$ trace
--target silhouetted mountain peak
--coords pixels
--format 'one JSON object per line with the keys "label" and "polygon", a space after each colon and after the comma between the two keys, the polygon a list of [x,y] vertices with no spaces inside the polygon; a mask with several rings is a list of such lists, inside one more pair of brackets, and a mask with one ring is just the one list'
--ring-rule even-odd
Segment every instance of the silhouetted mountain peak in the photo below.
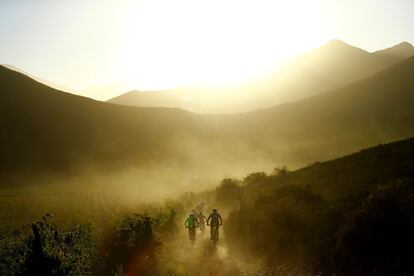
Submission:
{"label": "silhouetted mountain peak", "polygon": [[410,43],[406,41],[402,42],[394,46],[395,47],[402,47],[407,48],[405,47],[414,48],[414,46]]}
{"label": "silhouetted mountain peak", "polygon": [[408,58],[409,57],[414,56],[414,46],[410,43],[406,41],[405,41],[388,48],[374,52],[377,54],[389,56],[404,58]]}
{"label": "silhouetted mountain peak", "polygon": [[350,46],[350,45],[343,41],[338,39],[333,39],[329,41],[326,45],[327,46]]}
{"label": "silhouetted mountain peak", "polygon": [[[356,49],[360,49],[358,48],[353,46],[341,40],[335,39],[331,40],[328,43],[321,47],[321,48],[330,49],[337,51],[339,50]],[[361,48],[360,50],[362,50]]]}
{"label": "silhouetted mountain peak", "polygon": [[357,54],[359,55],[364,54],[368,54],[368,52],[362,49],[349,44],[341,40],[335,39],[333,39],[315,51],[313,52],[318,53],[320,53],[324,55],[329,54],[340,55]]}
{"label": "silhouetted mountain peak", "polygon": [[408,51],[414,53],[414,46],[408,42],[405,41],[383,50],[387,50],[404,51]]}

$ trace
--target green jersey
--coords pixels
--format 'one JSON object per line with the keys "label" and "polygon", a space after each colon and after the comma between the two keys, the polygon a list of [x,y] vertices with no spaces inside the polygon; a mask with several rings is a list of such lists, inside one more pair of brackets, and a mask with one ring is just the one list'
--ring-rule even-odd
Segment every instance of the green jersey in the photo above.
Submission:
{"label": "green jersey", "polygon": [[199,226],[199,223],[197,219],[193,216],[189,216],[186,220],[185,223],[185,227],[188,228],[195,228]]}

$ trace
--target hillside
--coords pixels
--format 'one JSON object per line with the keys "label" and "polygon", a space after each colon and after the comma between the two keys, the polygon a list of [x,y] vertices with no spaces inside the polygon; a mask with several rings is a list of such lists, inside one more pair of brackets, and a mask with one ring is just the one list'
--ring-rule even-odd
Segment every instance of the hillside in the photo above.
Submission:
{"label": "hillside", "polygon": [[413,243],[414,217],[412,211],[414,207],[414,138],[385,145],[376,146],[332,161],[317,163],[296,171],[276,170],[273,174],[253,173],[240,180],[234,179],[225,179],[215,192],[217,201],[221,203],[221,209],[231,209],[227,222],[224,227],[227,241],[233,250],[240,250],[262,258],[268,267],[282,267],[288,271],[306,272],[311,275],[410,275],[413,271],[411,260],[411,250]]}
{"label": "hillside", "polygon": [[275,166],[285,164],[291,167],[297,167],[320,160],[326,160],[374,145],[414,136],[414,113],[412,109],[414,102],[414,83],[412,76],[414,69],[414,57],[382,72],[357,83],[307,99],[254,112],[232,115],[199,115],[176,109],[158,108],[139,108],[108,104],[54,90],[14,71],[4,68],[0,70],[1,123],[3,127],[0,139],[2,161],[1,172],[9,174],[46,171],[65,171],[69,169],[91,169],[102,170],[108,173],[133,170],[136,174],[125,179],[133,179],[143,174],[149,179],[163,178],[162,183],[181,183],[203,185],[207,183],[206,179],[214,181],[226,175],[240,175],[262,168],[270,169]]}
{"label": "hillside", "polygon": [[231,116],[222,116],[222,127],[231,129],[235,134],[251,144],[253,148],[265,151],[266,146],[274,150],[266,152],[272,156],[276,151],[279,158],[284,157],[288,165],[295,159],[306,160],[310,163],[316,160],[325,160],[376,144],[402,139],[414,136],[414,114],[412,110],[414,103],[414,82],[412,78],[414,70],[414,56],[394,66],[366,79],[336,90],[330,91],[314,97],[291,103],[281,105],[259,111]]}
{"label": "hillside", "polygon": [[112,103],[135,106],[175,107],[199,113],[238,113],[272,106],[278,104],[306,98],[328,90],[336,89],[367,77],[403,60],[406,56],[399,56],[370,53],[337,40],[333,40],[323,46],[308,53],[301,55],[286,63],[277,70],[262,78],[235,86],[219,87],[181,87],[176,89],[156,91],[131,91],[107,101]]}
{"label": "hillside", "polygon": [[308,53],[301,55],[293,60],[280,70],[281,75],[272,75],[273,79],[276,79],[275,85],[282,84],[283,89],[281,90],[296,100],[301,99],[350,84],[363,79],[381,71],[388,67],[405,59],[404,57],[395,57],[378,55],[350,45],[340,40],[332,40],[325,45]]}
{"label": "hillside", "polygon": [[111,168],[128,165],[131,161],[148,164],[155,160],[166,160],[173,155],[174,147],[168,144],[177,136],[184,136],[189,128],[192,133],[197,133],[198,129],[196,122],[191,114],[180,110],[170,109],[144,108],[132,108],[112,105],[58,91],[39,83],[19,73],[0,67],[0,102],[1,106],[0,110],[2,130],[0,140],[2,161],[1,172],[20,172],[21,170],[58,169],[89,164]]}
{"label": "hillside", "polygon": [[69,92],[71,92],[75,90],[71,88],[66,86],[54,83],[44,79],[38,77],[28,73],[12,65],[6,64],[0,64],[0,65],[5,67],[11,70],[18,72],[27,76],[33,79],[38,82],[46,85],[57,90]]}
{"label": "hillside", "polygon": [[[414,138],[399,141],[364,149],[346,156],[323,162],[318,162],[297,170],[290,172],[282,178],[270,177],[260,182],[248,184],[257,184],[256,188],[268,190],[285,185],[310,186],[314,192],[322,195],[326,198],[332,199],[353,196],[365,195],[377,189],[379,186],[408,179],[414,180]],[[251,188],[255,190],[254,185]]]}

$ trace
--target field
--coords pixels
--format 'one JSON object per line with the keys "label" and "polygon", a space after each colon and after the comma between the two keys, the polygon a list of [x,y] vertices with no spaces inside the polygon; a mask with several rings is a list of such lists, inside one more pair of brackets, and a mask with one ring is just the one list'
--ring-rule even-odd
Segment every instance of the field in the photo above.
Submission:
{"label": "field", "polygon": [[[78,183],[61,185],[23,186],[3,189],[0,193],[0,219],[4,222],[1,226],[0,273],[25,275],[42,274],[53,270],[55,274],[134,275],[280,275],[371,275],[373,270],[382,275],[411,275],[411,249],[414,243],[412,236],[414,217],[411,211],[414,205],[413,164],[414,139],[410,139],[367,149],[332,161],[317,163],[295,171],[289,171],[286,167],[276,168],[272,173],[256,172],[239,179],[225,178],[215,188],[199,192],[171,192],[169,197],[159,197],[155,202],[152,195],[159,193],[148,188],[126,185],[115,188],[103,185],[82,186]],[[209,238],[208,230],[203,234],[199,232],[197,242],[192,247],[183,223],[188,215],[202,203],[205,216],[214,208],[218,208],[224,220],[220,233],[219,245],[214,247]]]}
{"label": "field", "polygon": [[98,189],[68,190],[60,190],[55,187],[43,187],[42,192],[29,187],[10,189],[0,191],[0,220],[9,222],[1,225],[1,231],[5,231],[13,227],[21,226],[37,219],[47,213],[52,213],[59,222],[71,223],[69,222],[93,222],[99,225],[104,222],[122,212],[130,210],[142,203],[142,201],[134,200],[127,192],[113,191],[99,191]]}
{"label": "field", "polygon": [[[12,188],[4,189],[0,192],[0,220],[6,222],[1,225],[1,239],[2,251],[0,257],[0,268],[4,272],[15,266],[14,262],[6,258],[21,245],[16,244],[23,241],[32,235],[31,224],[49,224],[63,233],[75,225],[88,226],[91,231],[92,238],[89,242],[83,241],[81,245],[91,247],[95,252],[77,261],[79,263],[88,258],[89,267],[85,271],[95,274],[116,275],[137,270],[133,263],[137,252],[144,251],[151,255],[150,250],[138,242],[137,248],[133,248],[132,253],[121,258],[113,257],[114,262],[106,261],[107,255],[111,255],[118,251],[126,251],[130,246],[119,249],[114,241],[118,239],[120,234],[127,229],[137,229],[142,216],[149,215],[153,221],[154,241],[157,245],[156,253],[157,265],[150,263],[150,270],[161,275],[175,275],[185,273],[206,275],[212,273],[235,271],[239,271],[243,266],[246,271],[246,265],[235,256],[229,255],[229,250],[224,241],[216,249],[212,248],[207,229],[204,234],[198,231],[198,241],[194,248],[188,240],[188,235],[182,223],[185,219],[185,215],[190,212],[192,208],[202,201],[210,207],[210,203],[214,201],[214,193],[210,192],[199,194],[190,193],[182,194],[177,200],[167,199],[157,202],[146,200],[141,196],[128,190],[100,188],[95,188],[72,189],[72,187],[58,187],[54,185],[44,185],[41,189],[29,187]],[[47,214],[51,214],[50,218],[42,219]],[[173,224],[168,220],[173,216]],[[76,266],[82,267],[81,263]]]}

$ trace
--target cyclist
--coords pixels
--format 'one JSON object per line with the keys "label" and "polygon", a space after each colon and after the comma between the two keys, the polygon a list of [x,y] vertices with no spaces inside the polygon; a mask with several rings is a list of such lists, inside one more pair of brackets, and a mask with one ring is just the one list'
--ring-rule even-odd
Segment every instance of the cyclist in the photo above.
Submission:
{"label": "cyclist", "polygon": [[196,217],[192,214],[190,214],[188,218],[186,220],[184,224],[187,229],[188,229],[189,233],[189,238],[192,244],[193,244],[196,239],[196,228],[199,227],[199,223]]}
{"label": "cyclist", "polygon": [[213,209],[213,211],[209,216],[207,220],[207,225],[210,225],[211,228],[210,229],[211,239],[215,241],[217,241],[219,237],[219,226],[222,225],[222,218],[220,214],[218,213],[217,209]]}
{"label": "cyclist", "polygon": [[204,232],[205,228],[205,223],[207,219],[207,217],[202,214],[204,213],[200,212],[199,212],[198,216],[198,220],[200,227],[201,232],[205,233]]}
{"label": "cyclist", "polygon": [[198,212],[203,212],[204,210],[204,203],[202,202],[198,204],[195,208]]}

